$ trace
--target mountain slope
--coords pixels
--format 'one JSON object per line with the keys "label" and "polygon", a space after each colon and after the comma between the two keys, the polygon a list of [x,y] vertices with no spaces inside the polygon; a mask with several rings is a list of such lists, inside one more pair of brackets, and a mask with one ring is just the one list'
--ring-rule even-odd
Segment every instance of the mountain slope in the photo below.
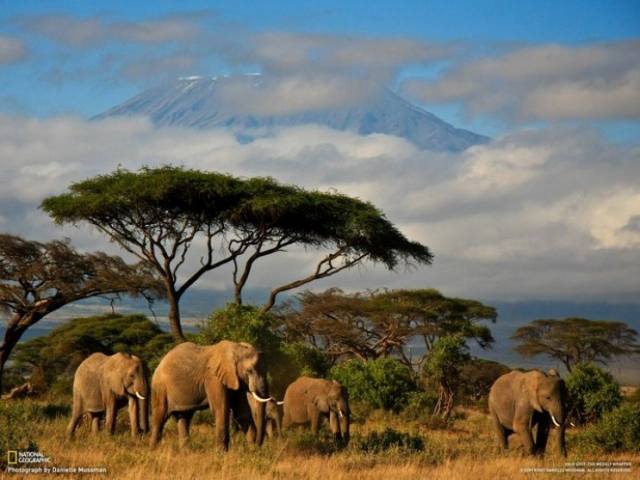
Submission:
{"label": "mountain slope", "polygon": [[204,129],[224,127],[233,129],[240,138],[251,140],[248,129],[256,130],[316,123],[340,131],[350,131],[363,135],[382,133],[405,138],[420,148],[428,150],[458,152],[474,145],[486,143],[488,138],[466,130],[456,128],[430,113],[411,104],[386,88],[374,99],[360,105],[292,114],[260,116],[231,111],[220,98],[220,86],[229,86],[231,81],[236,85],[242,83],[256,89],[261,88],[262,78],[259,74],[242,76],[205,78],[201,77],[182,78],[148,89],[127,101],[94,118],[98,119],[113,116],[130,116],[139,115],[148,116],[156,126],[186,126]]}

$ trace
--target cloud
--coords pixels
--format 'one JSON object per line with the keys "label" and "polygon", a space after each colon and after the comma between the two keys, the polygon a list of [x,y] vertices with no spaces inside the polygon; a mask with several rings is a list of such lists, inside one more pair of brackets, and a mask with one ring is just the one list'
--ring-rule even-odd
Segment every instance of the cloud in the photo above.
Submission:
{"label": "cloud", "polygon": [[470,115],[498,115],[519,121],[618,119],[637,119],[640,115],[640,61],[636,52],[640,49],[640,40],[635,39],[573,47],[554,44],[521,47],[499,55],[464,61],[454,64],[435,80],[414,79],[406,82],[404,89],[426,102],[463,102]]}
{"label": "cloud", "polygon": [[16,39],[6,36],[0,35],[0,66],[7,65],[20,62],[27,59],[29,55],[28,49],[24,43]]}
{"label": "cloud", "polygon": [[[37,208],[42,198],[65,192],[72,182],[114,171],[119,165],[134,171],[144,165],[183,164],[189,168],[226,172],[246,176],[270,175],[280,181],[312,189],[334,190],[375,203],[407,237],[427,245],[436,253],[433,267],[393,274],[369,265],[316,286],[339,285],[349,289],[435,287],[450,295],[488,300],[568,299],[575,300],[637,301],[640,255],[640,149],[612,145],[591,130],[558,128],[521,130],[459,154],[422,152],[400,138],[384,135],[361,136],[311,125],[279,130],[270,137],[242,145],[226,130],[201,131],[182,128],[154,128],[147,119],[121,118],[90,122],[74,117],[56,117],[45,120],[1,116],[0,127],[0,230],[42,240],[68,235],[79,248],[121,253],[90,229],[53,228],[49,219]],[[270,285],[277,280],[291,280],[291,272],[307,272],[311,268],[310,257],[304,251],[292,253],[257,266],[251,287]],[[224,289],[229,277],[216,275],[204,280],[202,287]]]}
{"label": "cloud", "polygon": [[15,17],[15,21],[32,34],[48,38],[52,42],[71,47],[84,49],[107,43],[128,43],[154,45],[185,41],[194,39],[200,31],[199,20],[209,15],[205,11],[198,14],[175,15],[147,20],[142,22],[112,21],[101,15],[83,18],[62,14],[51,14]]}

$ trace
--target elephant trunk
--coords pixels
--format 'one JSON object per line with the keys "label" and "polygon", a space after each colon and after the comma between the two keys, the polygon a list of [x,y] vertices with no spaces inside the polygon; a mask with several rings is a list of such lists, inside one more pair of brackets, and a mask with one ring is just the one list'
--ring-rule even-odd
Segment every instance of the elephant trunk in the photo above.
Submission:
{"label": "elephant trunk", "polygon": [[138,404],[138,420],[139,422],[138,426],[140,433],[148,433],[149,429],[149,411],[150,391],[147,378],[143,378],[134,384],[136,400]]}
{"label": "elephant trunk", "polygon": [[350,434],[349,432],[350,428],[350,424],[349,411],[343,413],[339,420],[340,426],[340,431],[342,436],[342,440],[346,446],[349,442],[350,438]]}
{"label": "elephant trunk", "polygon": [[149,432],[149,399],[143,400],[138,400],[139,410],[139,418],[140,424],[139,426],[141,433],[145,433],[145,434]]}
{"label": "elephant trunk", "polygon": [[256,425],[256,444],[260,446],[262,445],[264,439],[266,427],[266,405],[271,399],[267,381],[265,377],[259,377],[249,380],[249,390],[255,400],[256,400],[255,405],[254,420]]}

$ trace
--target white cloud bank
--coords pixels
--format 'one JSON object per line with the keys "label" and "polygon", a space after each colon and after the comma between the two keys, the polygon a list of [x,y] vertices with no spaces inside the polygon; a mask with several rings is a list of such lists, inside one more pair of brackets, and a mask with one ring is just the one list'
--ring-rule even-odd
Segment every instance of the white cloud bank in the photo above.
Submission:
{"label": "white cloud bank", "polygon": [[[637,301],[640,273],[640,149],[611,145],[592,131],[568,129],[522,130],[456,155],[421,152],[400,138],[382,135],[363,137],[314,126],[283,130],[272,137],[241,145],[225,130],[203,131],[173,128],[156,129],[145,119],[112,119],[91,123],[76,117],[59,117],[43,120],[0,115],[0,231],[40,240],[70,236],[78,248],[114,250],[105,240],[96,245],[97,234],[84,230],[54,228],[47,216],[37,208],[43,198],[65,192],[72,182],[114,171],[119,165],[130,170],[169,163],[204,170],[213,170],[247,176],[266,175],[307,188],[331,189],[372,201],[410,238],[429,246],[435,254],[434,266],[414,272],[393,274],[371,267],[333,278],[329,283],[355,289],[386,287],[435,287],[450,295],[491,300],[545,299]],[[308,264],[280,257],[277,261],[281,272],[311,268]],[[258,269],[252,287],[267,285],[274,273]],[[214,275],[208,281],[212,288],[226,288],[229,279]]]}
{"label": "white cloud bank", "polygon": [[640,39],[600,43],[574,47],[552,44],[520,47],[497,55],[456,62],[435,80],[427,81],[416,79],[406,82],[405,89],[426,102],[462,102],[470,115],[498,115],[520,121],[590,120],[597,119],[638,119],[640,115],[640,58],[637,53],[640,48]]}

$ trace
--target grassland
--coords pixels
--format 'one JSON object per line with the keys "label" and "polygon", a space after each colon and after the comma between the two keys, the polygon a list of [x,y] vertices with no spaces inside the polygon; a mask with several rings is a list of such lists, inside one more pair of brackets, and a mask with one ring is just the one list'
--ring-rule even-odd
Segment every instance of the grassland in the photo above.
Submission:
{"label": "grassland", "polygon": [[[438,479],[463,479],[494,480],[498,478],[559,478],[566,479],[637,478],[640,468],[640,454],[606,454],[583,448],[577,428],[567,431],[568,458],[561,457],[550,444],[546,458],[524,457],[516,439],[512,436],[510,452],[502,453],[497,451],[489,418],[483,409],[459,409],[451,425],[445,429],[433,429],[428,426],[428,416],[412,421],[382,412],[359,416],[356,408],[351,444],[340,451],[333,446],[329,432],[317,439],[305,432],[291,432],[282,438],[267,439],[261,448],[247,444],[242,435],[234,435],[228,452],[223,452],[213,443],[213,427],[207,414],[199,415],[193,426],[189,448],[178,449],[176,423],[168,422],[162,444],[154,450],[148,446],[148,436],[135,440],[129,439],[126,412],[120,412],[117,435],[110,437],[103,432],[95,438],[90,435],[86,423],[80,428],[76,440],[69,442],[65,440],[64,434],[68,419],[68,406],[39,403],[33,400],[14,400],[11,405],[0,405],[0,427],[11,430],[0,433],[10,435],[18,445],[8,448],[25,449],[25,442],[31,442],[31,449],[40,452],[51,461],[37,466],[60,469],[54,478],[183,479],[328,479],[391,479],[395,480]],[[412,449],[405,446],[371,449],[371,432],[380,432],[386,429],[404,433],[409,438],[422,440],[423,449]],[[1,478],[37,478],[46,474],[4,473],[0,473]],[[630,463],[630,472],[614,472],[614,462]],[[84,473],[80,469],[101,468],[101,473]],[[600,469],[592,473],[587,469]]]}

